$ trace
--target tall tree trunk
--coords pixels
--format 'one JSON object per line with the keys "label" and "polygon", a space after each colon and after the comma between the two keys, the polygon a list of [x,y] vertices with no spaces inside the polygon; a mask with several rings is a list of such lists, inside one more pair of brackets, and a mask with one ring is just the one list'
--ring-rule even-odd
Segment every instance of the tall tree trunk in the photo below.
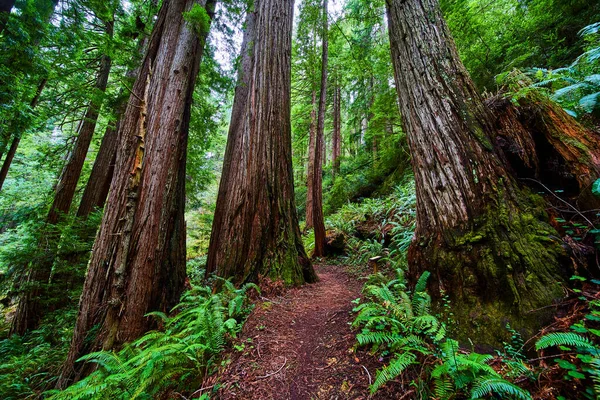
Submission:
{"label": "tall tree trunk", "polygon": [[334,88],[333,109],[333,126],[332,149],[332,153],[333,175],[339,173],[340,169],[341,143],[342,140],[341,135],[341,89],[339,85]]}
{"label": "tall tree trunk", "polygon": [[[47,224],[46,239],[42,251],[48,255],[43,261],[30,266],[27,278],[27,285],[23,288],[27,293],[22,294],[11,328],[11,333],[23,335],[27,330],[36,329],[45,311],[53,307],[50,303],[47,288],[52,272],[56,251],[61,234],[54,227],[70,209],[77,185],[94,132],[101,105],[97,100],[93,98],[79,126],[77,140],[56,186],[55,196],[46,220]],[[100,67],[94,89],[101,92],[106,90],[111,67],[111,58],[104,54],[101,58]],[[113,28],[113,21],[106,21],[106,34],[112,38]],[[63,280],[65,276],[61,276],[57,281]]]}
{"label": "tall tree trunk", "polygon": [[432,273],[431,294],[439,297],[439,289],[444,289],[450,295],[457,322],[457,333],[460,339],[472,338],[478,344],[499,344],[506,321],[529,336],[550,319],[552,311],[546,307],[563,296],[562,283],[569,275],[570,262],[555,231],[546,223],[547,217],[535,197],[510,177],[489,140],[494,134],[493,117],[484,105],[460,59],[436,0],[386,0],[392,58],[405,131],[408,136],[416,183],[417,201],[417,226],[414,239],[409,249],[409,277],[414,281],[425,269]]}
{"label": "tall tree trunk", "polygon": [[252,11],[248,12],[242,48],[241,78],[236,90],[227,145],[208,255],[207,274],[216,272],[219,276],[232,279],[235,284],[258,280],[263,276],[284,280],[287,284],[296,285],[317,280],[301,239],[294,199],[291,141],[290,102],[291,78],[291,44],[293,0],[256,0]]}
{"label": "tall tree trunk", "polygon": [[5,28],[8,21],[9,16],[15,3],[15,0],[0,0],[0,33],[1,35]]}
{"label": "tall tree trunk", "polygon": [[84,190],[77,213],[78,217],[86,218],[92,212],[97,209],[102,209],[106,200],[114,172],[114,168],[118,144],[118,132],[120,121],[116,121],[115,125],[109,125],[106,129],[88,181]]}
{"label": "tall tree trunk", "polygon": [[208,31],[184,21],[184,13],[196,5],[205,6],[210,19],[214,14],[215,0],[166,0],[161,7],[144,60],[119,128],[121,141],[104,217],[94,245],[82,294],[78,316],[70,349],[57,385],[61,388],[90,371],[91,367],[75,363],[78,358],[91,351],[119,348],[123,343],[135,339],[155,325],[152,318],[144,317],[150,311],[168,312],[179,300],[185,282],[185,223],[184,219],[186,155],[192,95]]}
{"label": "tall tree trunk", "polygon": [[310,117],[309,136],[308,161],[307,170],[307,189],[305,213],[305,231],[313,228],[313,180],[315,160],[315,147],[317,118],[316,103],[316,90],[314,87],[312,91],[311,113]]}
{"label": "tall tree trunk", "polygon": [[[101,105],[96,100],[92,100],[80,124],[78,131],[78,135],[72,152],[57,184],[55,197],[48,216],[48,222],[54,224],[58,222],[62,214],[65,214],[69,212],[76,190],[77,186],[95,129],[98,118]],[[94,89],[100,92],[105,92],[107,85],[111,67],[111,60],[109,56],[103,55],[101,60],[101,64],[96,83]],[[112,20],[111,22],[108,34],[112,37]]]}
{"label": "tall tree trunk", "polygon": [[324,132],[326,105],[328,62],[328,0],[323,0],[322,51],[321,74],[321,81],[319,102],[318,119],[315,140],[315,153],[313,170],[312,191],[313,224],[315,243],[313,256],[320,257],[325,256],[325,245],[326,233],[324,223],[322,201],[322,175],[324,152]]}

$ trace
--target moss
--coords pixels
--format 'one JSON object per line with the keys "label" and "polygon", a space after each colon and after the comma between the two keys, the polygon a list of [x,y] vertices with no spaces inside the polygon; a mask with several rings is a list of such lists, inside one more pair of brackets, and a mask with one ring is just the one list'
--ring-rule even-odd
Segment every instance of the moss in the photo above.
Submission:
{"label": "moss", "polygon": [[201,36],[207,34],[210,28],[211,19],[207,12],[205,8],[195,3],[189,11],[183,13],[183,17],[186,22],[191,26],[195,33]]}
{"label": "moss", "polygon": [[560,242],[551,238],[558,236],[552,227],[536,218],[542,213],[530,204],[525,196],[523,201],[530,206],[519,210],[513,209],[503,202],[489,206],[469,227],[447,232],[440,241],[433,236],[421,237],[418,259],[410,260],[414,269],[431,271],[433,276],[441,277],[439,282],[432,281],[433,297],[443,288],[450,296],[457,324],[455,335],[466,343],[470,340],[483,346],[499,346],[505,338],[505,326],[508,321],[526,337],[530,337],[552,317],[552,308],[545,307],[563,297],[561,282],[568,278],[562,266],[570,262]]}

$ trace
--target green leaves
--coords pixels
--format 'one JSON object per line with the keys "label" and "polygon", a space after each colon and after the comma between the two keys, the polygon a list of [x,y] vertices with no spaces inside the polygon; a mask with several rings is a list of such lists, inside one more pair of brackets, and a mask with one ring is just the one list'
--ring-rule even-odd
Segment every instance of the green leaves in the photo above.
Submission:
{"label": "green leaves", "polygon": [[183,13],[184,20],[191,25],[194,31],[199,35],[205,35],[209,31],[210,25],[210,17],[207,12],[205,8],[196,3],[194,3],[190,11]]}

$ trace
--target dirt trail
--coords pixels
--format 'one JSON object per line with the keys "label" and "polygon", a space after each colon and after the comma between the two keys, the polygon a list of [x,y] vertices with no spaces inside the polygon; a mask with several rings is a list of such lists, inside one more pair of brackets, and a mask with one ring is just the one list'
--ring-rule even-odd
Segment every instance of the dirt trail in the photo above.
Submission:
{"label": "dirt trail", "polygon": [[351,311],[353,307],[351,301],[360,296],[361,283],[345,274],[342,266],[317,266],[320,282],[297,289],[288,290],[283,296],[266,299],[262,298],[249,318],[238,342],[245,344],[244,351],[231,353],[232,362],[217,378],[222,386],[217,397],[221,399],[303,399],[349,399],[390,398],[390,393],[381,392],[374,397],[368,397],[368,387],[381,363],[364,352],[354,353],[352,349],[355,342],[355,337],[349,325],[353,318]]}

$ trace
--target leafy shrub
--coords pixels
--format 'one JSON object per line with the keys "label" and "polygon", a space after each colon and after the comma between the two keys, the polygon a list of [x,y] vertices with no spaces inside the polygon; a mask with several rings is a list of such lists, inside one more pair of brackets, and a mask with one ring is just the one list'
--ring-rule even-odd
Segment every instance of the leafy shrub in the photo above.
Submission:
{"label": "leafy shrub", "polygon": [[[595,299],[588,302],[589,311],[582,320],[572,325],[569,332],[552,332],[543,336],[536,342],[535,347],[537,351],[553,348],[557,348],[561,351],[553,361],[563,370],[563,380],[569,381],[578,380],[583,384],[584,390],[580,390],[581,398],[596,399],[600,397],[600,347],[596,344],[600,339],[600,330],[594,328],[600,320],[600,301]],[[577,293],[578,289],[572,289]]]}

